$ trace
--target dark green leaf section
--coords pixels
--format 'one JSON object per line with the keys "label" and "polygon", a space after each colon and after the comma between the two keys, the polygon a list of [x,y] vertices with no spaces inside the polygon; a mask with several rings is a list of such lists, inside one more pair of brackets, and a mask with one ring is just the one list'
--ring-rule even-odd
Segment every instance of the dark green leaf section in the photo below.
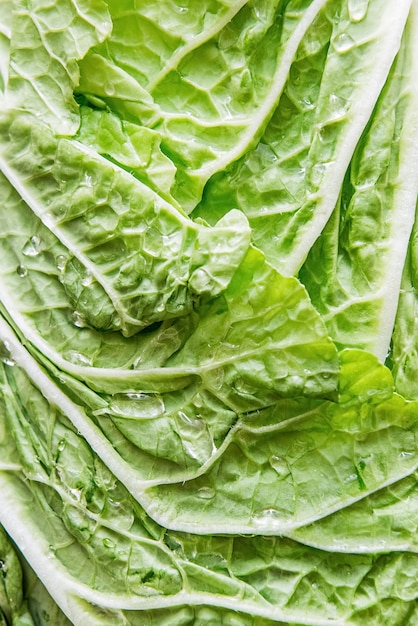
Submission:
{"label": "dark green leaf section", "polygon": [[392,350],[389,356],[389,360],[392,366],[397,387],[404,396],[411,399],[418,399],[418,383],[416,374],[418,366],[418,330],[417,326],[418,320],[418,301],[417,297],[418,291],[417,279],[418,273],[418,233],[417,224],[415,223],[411,237],[401,285],[397,315],[392,341]]}
{"label": "dark green leaf section", "polygon": [[35,622],[32,618],[32,616],[28,609],[25,596],[26,590],[21,567],[17,552],[1,526],[0,529],[0,622],[1,626],[35,626]]}

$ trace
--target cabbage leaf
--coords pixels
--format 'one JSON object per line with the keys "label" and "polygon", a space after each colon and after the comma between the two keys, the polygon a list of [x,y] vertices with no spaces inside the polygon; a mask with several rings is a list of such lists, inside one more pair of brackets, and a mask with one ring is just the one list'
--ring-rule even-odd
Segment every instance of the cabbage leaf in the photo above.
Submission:
{"label": "cabbage leaf", "polygon": [[414,625],[418,624],[418,378],[417,223],[418,165],[418,4],[416,0],[207,0],[122,0],[2,0],[0,6],[0,626],[117,626],[223,624],[227,626]]}

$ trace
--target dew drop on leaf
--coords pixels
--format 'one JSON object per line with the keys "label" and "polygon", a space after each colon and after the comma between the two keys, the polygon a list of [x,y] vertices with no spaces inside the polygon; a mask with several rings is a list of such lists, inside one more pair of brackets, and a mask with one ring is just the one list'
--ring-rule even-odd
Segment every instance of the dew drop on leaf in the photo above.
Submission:
{"label": "dew drop on leaf", "polygon": [[63,255],[59,255],[56,259],[56,265],[58,270],[60,271],[64,270],[67,260],[65,256]]}
{"label": "dew drop on leaf", "polygon": [[85,287],[86,287],[92,284],[93,280],[93,277],[91,273],[89,272],[87,272],[83,278],[81,282],[82,286]]}
{"label": "dew drop on leaf", "polygon": [[207,500],[213,499],[216,493],[215,489],[214,489],[210,487],[202,487],[198,490],[197,494],[199,498]]}
{"label": "dew drop on leaf", "polygon": [[328,115],[327,117],[328,121],[331,121],[343,119],[350,107],[350,102],[346,99],[341,97],[336,94],[331,94],[329,97],[328,111]]}
{"label": "dew drop on leaf", "polygon": [[113,84],[109,82],[107,82],[104,86],[104,90],[106,95],[109,96],[113,96],[115,93],[115,88]]}
{"label": "dew drop on leaf", "polygon": [[113,397],[110,405],[111,411],[118,415],[121,415],[129,417],[136,417],[139,419],[153,419],[163,414],[165,410],[165,405],[163,399],[157,395],[142,393],[129,392],[116,394]]}
{"label": "dew drop on leaf", "polygon": [[348,9],[351,22],[359,22],[366,18],[369,4],[369,0],[348,0]]}
{"label": "dew drop on leaf", "polygon": [[203,420],[199,419],[192,418],[187,415],[182,411],[178,411],[177,414],[181,425],[182,431],[186,431],[188,434],[193,433],[197,434],[206,430],[205,422]]}
{"label": "dew drop on leaf", "polygon": [[19,277],[23,278],[27,276],[28,272],[27,268],[26,267],[22,265],[18,265],[16,269],[16,271]]}
{"label": "dew drop on leaf", "polygon": [[72,314],[72,321],[75,327],[82,328],[86,327],[86,323],[84,318],[78,311],[74,311]]}
{"label": "dew drop on leaf", "polygon": [[184,14],[188,12],[188,8],[187,7],[175,5],[174,8],[175,11],[180,14]]}
{"label": "dew drop on leaf", "polygon": [[72,363],[76,365],[87,366],[91,366],[92,362],[90,358],[83,354],[75,350],[70,350],[65,354],[65,358]]}
{"label": "dew drop on leaf", "polygon": [[12,366],[16,365],[16,363],[11,353],[10,348],[7,342],[0,342],[0,358],[3,364],[8,366]]}
{"label": "dew drop on leaf", "polygon": [[280,478],[284,478],[290,474],[289,466],[284,458],[276,455],[270,455],[269,462],[271,466],[275,471]]}
{"label": "dew drop on leaf", "polygon": [[344,53],[348,51],[356,45],[356,43],[353,38],[349,35],[345,33],[340,33],[334,40],[334,47],[336,51],[340,53]]}
{"label": "dew drop on leaf", "polygon": [[258,527],[263,528],[270,528],[274,529],[280,523],[283,521],[283,517],[279,510],[272,508],[268,508],[260,511],[254,514],[253,519],[254,524]]}
{"label": "dew drop on leaf", "polygon": [[25,256],[34,257],[40,254],[41,250],[41,241],[38,236],[34,235],[27,241],[23,247],[22,252]]}

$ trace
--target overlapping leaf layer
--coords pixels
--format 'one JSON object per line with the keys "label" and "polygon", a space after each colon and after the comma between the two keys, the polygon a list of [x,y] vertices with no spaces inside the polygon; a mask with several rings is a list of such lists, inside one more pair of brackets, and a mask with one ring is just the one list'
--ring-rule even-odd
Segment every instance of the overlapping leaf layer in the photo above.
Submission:
{"label": "overlapping leaf layer", "polygon": [[418,185],[418,6],[415,0],[215,0],[193,1],[2,0],[0,8],[0,626],[116,626],[223,624],[227,626],[418,624],[418,501],[417,228],[415,219]]}

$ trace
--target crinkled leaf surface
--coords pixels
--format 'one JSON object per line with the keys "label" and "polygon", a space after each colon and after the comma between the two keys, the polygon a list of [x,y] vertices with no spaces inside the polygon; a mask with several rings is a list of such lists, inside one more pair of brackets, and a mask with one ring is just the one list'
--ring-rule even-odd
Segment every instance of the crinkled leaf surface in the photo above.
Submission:
{"label": "crinkled leaf surface", "polygon": [[417,244],[418,240],[417,224],[415,222],[410,242],[403,274],[399,299],[399,303],[393,336],[392,349],[390,359],[393,364],[393,369],[397,388],[407,398],[414,399],[418,398],[418,389],[416,373],[418,362],[417,326],[418,314],[417,288],[418,248]]}
{"label": "crinkled leaf surface", "polygon": [[392,293],[399,292],[404,264],[415,216],[416,201],[418,190],[418,171],[416,167],[418,148],[416,138],[418,123],[416,82],[413,78],[418,71],[417,33],[410,23],[405,32],[402,46],[368,126],[355,152],[340,194],[340,199],[331,219],[311,250],[299,276],[307,286],[315,306],[326,321],[330,334],[339,345],[368,349],[384,360],[388,352],[398,302]]}
{"label": "crinkled leaf surface", "polygon": [[7,535],[0,535],[0,623],[15,626],[202,625],[249,626],[372,625],[414,626],[418,624],[417,495],[416,287],[417,99],[417,0],[314,0],[92,1],[3,0],[0,11],[0,521],[22,555],[23,576]]}
{"label": "crinkled leaf surface", "polygon": [[96,103],[98,99],[123,119],[137,121],[160,131],[165,151],[176,165],[176,174],[171,193],[187,210],[191,210],[200,199],[203,187],[210,176],[241,155],[260,136],[277,102],[299,42],[326,0],[305,0],[296,3],[277,0],[267,2],[207,0],[203,2],[176,5],[170,0],[157,3],[146,1],[137,6],[134,2],[108,2],[113,24],[112,35],[102,45],[95,46],[80,63],[80,82],[78,91]]}
{"label": "crinkled leaf surface", "polygon": [[231,206],[239,207],[249,218],[255,242],[279,270],[287,274],[298,272],[310,248],[326,224],[338,199],[342,182],[356,146],[372,112],[398,49],[411,2],[397,3],[398,11],[394,16],[391,4],[382,0],[378,2],[330,2],[320,12],[298,48],[280,100],[259,143],[231,166],[209,181],[203,201],[196,210],[196,214],[215,219]]}
{"label": "crinkled leaf surface", "polygon": [[[61,279],[76,312],[91,326],[104,330],[121,329],[126,336],[163,319],[179,317],[192,309],[193,299],[201,295],[215,295],[226,287],[247,250],[250,233],[244,216],[238,211],[231,212],[213,228],[192,222],[143,184],[75,142],[54,137],[47,127],[35,123],[32,117],[19,116],[3,122],[3,132],[11,140],[4,147],[0,168],[21,197],[25,199],[39,222],[38,230],[47,229],[62,245],[62,254],[58,254],[56,262],[61,271]],[[34,233],[22,249],[23,256],[36,256],[43,246],[39,233]]]}
{"label": "crinkled leaf surface", "polygon": [[[240,625],[276,622],[312,624],[358,623],[367,618],[376,624],[383,609],[390,612],[396,625],[414,610],[414,584],[409,577],[416,567],[416,554],[412,551],[385,553],[385,543],[361,554],[345,550],[330,551],[329,546],[311,547],[283,537],[225,535],[208,537],[206,523],[202,527],[203,535],[166,530],[154,522],[106,467],[106,454],[100,459],[80,436],[69,420],[40,394],[18,362],[12,365],[12,351],[8,363],[2,367],[1,385],[7,436],[2,440],[2,448],[9,447],[12,436],[18,449],[14,468],[0,472],[1,498],[13,505],[2,514],[5,520],[14,520],[14,535],[23,542],[28,532],[38,540],[23,547],[27,556],[36,563],[43,580],[52,584],[53,595],[78,624],[85,618],[94,624],[119,623],[141,624],[141,620],[187,619],[191,622],[210,618],[228,621],[232,608]],[[346,351],[342,357],[343,362],[340,412],[329,427],[327,435],[344,447],[349,433],[357,433],[359,444],[356,479],[344,474],[351,470],[348,452],[334,472],[349,481],[352,493],[366,493],[388,481],[380,459],[374,460],[378,441],[383,451],[389,437],[402,447],[401,454],[393,454],[393,493],[402,482],[413,478],[417,462],[416,453],[404,449],[413,441],[417,409],[416,403],[405,404],[402,414],[396,409],[390,373],[372,357],[364,353]],[[328,520],[345,512],[345,529],[358,522],[352,505],[340,503],[339,510],[319,523],[326,533]],[[311,473],[310,487],[313,494],[321,493],[324,476],[318,471]],[[311,423],[293,404],[287,408],[287,420]],[[301,457],[300,432],[287,431],[288,445],[293,439],[294,455]],[[202,509],[215,496],[199,486]],[[271,416],[259,414],[259,428],[271,428]],[[260,456],[268,444],[253,431],[253,439],[258,439]],[[280,459],[269,457],[275,472],[280,471]],[[282,475],[277,483],[279,490],[286,479],[282,461]],[[386,424],[376,419],[378,411],[385,414]],[[229,478],[237,491],[236,474],[230,474]],[[397,581],[395,601],[391,581]],[[297,460],[288,470],[297,473]],[[377,500],[382,490],[367,497]],[[277,519],[269,512],[269,525]],[[382,426],[380,435],[375,431],[378,424]],[[341,429],[342,422],[349,424],[346,430]]]}
{"label": "crinkled leaf surface", "polygon": [[79,81],[79,73],[77,60],[82,58],[92,46],[102,41],[109,35],[112,25],[106,3],[101,0],[62,0],[58,3],[49,3],[42,0],[14,0],[10,36],[10,58],[6,107],[28,110],[48,121],[59,134],[70,135],[76,131],[79,123],[76,103],[73,97],[73,91]]}
{"label": "crinkled leaf surface", "polygon": [[27,606],[21,565],[16,551],[13,546],[11,541],[1,527],[0,530],[0,624],[3,626],[34,626],[34,622]]}

